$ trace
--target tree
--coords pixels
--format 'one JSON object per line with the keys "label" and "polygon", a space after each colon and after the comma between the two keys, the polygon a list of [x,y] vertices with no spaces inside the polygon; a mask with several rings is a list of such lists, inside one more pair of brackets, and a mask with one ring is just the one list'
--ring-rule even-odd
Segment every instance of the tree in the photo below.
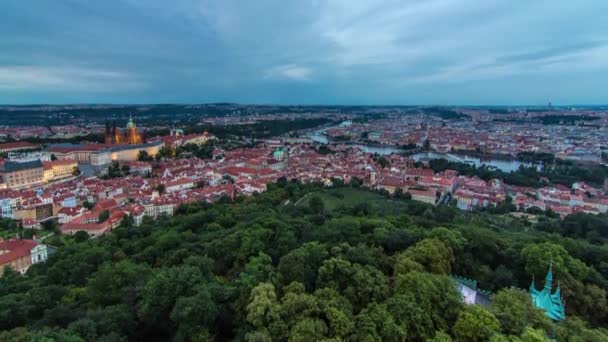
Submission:
{"label": "tree", "polygon": [[[203,272],[204,268],[204,262],[199,263],[192,259],[187,259],[190,264],[162,269],[156,273],[146,282],[141,291],[141,300],[139,301],[138,312],[143,321],[152,326],[156,326],[161,331],[173,329],[170,316],[176,304],[180,297],[195,297],[200,291],[200,286],[210,282],[208,276]],[[179,322],[180,316],[176,313],[173,317]],[[186,308],[188,304],[187,302],[182,302],[182,307]],[[205,298],[194,298],[194,302]]]}
{"label": "tree", "polygon": [[453,328],[453,332],[457,341],[469,341],[476,342],[489,340],[492,335],[497,334],[500,330],[500,323],[490,312],[478,305],[468,305],[460,313],[456,322]]}
{"label": "tree", "polygon": [[278,314],[279,306],[274,286],[269,283],[259,283],[251,292],[250,301],[247,307],[247,321],[256,329],[264,331],[273,321],[279,319]]}
{"label": "tree", "polygon": [[400,331],[406,332],[408,339],[413,340],[423,340],[433,337],[436,330],[445,328],[442,323],[440,327],[435,325],[440,323],[433,320],[433,311],[428,306],[429,302],[421,305],[417,303],[420,299],[425,300],[410,291],[398,293],[388,299],[386,303],[388,311],[394,320]]}
{"label": "tree", "polygon": [[558,325],[557,324],[556,329],[557,340],[562,341],[608,341],[608,332],[605,328],[599,329],[590,329],[585,322],[578,317],[570,317]]}
{"label": "tree", "polygon": [[440,274],[449,274],[451,270],[451,263],[454,261],[453,251],[442,242],[436,239],[424,239],[416,244],[415,246],[409,248],[404,252],[404,256],[424,266],[427,271]]}
{"label": "tree", "polygon": [[403,253],[398,255],[394,265],[394,275],[405,274],[412,271],[424,272],[424,268],[421,264],[413,260],[408,256]]}
{"label": "tree", "polygon": [[152,161],[153,159],[153,157],[148,154],[147,151],[143,150],[140,150],[137,157],[138,161]]}
{"label": "tree", "polygon": [[325,209],[325,205],[321,197],[315,195],[310,198],[309,202],[309,206],[313,213],[318,214],[323,214]]}
{"label": "tree", "polygon": [[359,341],[401,340],[405,339],[407,335],[407,331],[402,327],[397,325],[393,317],[389,312],[386,305],[372,302],[356,316],[355,325],[356,326],[354,340]]}
{"label": "tree", "polygon": [[120,226],[129,228],[133,226],[135,222],[132,214],[127,214],[125,215],[124,215],[121,221]]}
{"label": "tree", "polygon": [[[283,179],[258,196],[229,201],[219,200],[212,204],[196,203],[180,206],[178,216],[153,220],[147,217],[137,229],[129,228],[127,222],[100,238],[84,240],[84,232],[67,238],[57,234],[44,241],[60,247],[45,262],[32,265],[24,276],[7,267],[0,278],[0,341],[87,340],[102,341],[153,340],[198,341],[223,340],[272,341],[304,340],[339,341],[438,341],[486,339],[492,341],[545,341],[545,330],[558,341],[608,341],[604,327],[607,317],[608,251],[592,237],[594,221],[584,219],[584,237],[579,238],[575,219],[562,226],[561,221],[541,217],[543,229],[515,218],[506,219],[487,212],[457,212],[447,224],[442,222],[451,216],[425,204],[376,197],[364,216],[354,209],[353,201],[336,197],[342,206],[318,216],[307,207],[283,205],[286,200],[323,192],[323,184],[302,184]],[[568,319],[546,328],[547,320],[543,312],[535,308],[525,291],[501,289],[513,286],[527,287],[535,273],[540,287],[552,259],[555,287],[558,283],[565,299]],[[492,304],[486,308],[495,318],[466,309],[456,283],[448,272],[462,274],[478,281],[479,287],[496,291]],[[0,220],[0,234],[7,239],[19,231],[13,220]],[[500,323],[501,330],[484,328],[487,320]],[[561,237],[562,227],[573,233]],[[319,216],[324,220],[318,225],[313,222]]]}
{"label": "tree", "polygon": [[109,219],[110,215],[110,211],[108,209],[104,209],[99,215],[98,218],[98,222],[100,223],[104,222]]}
{"label": "tree", "polygon": [[528,292],[512,288],[510,289],[504,289],[492,296],[492,300],[490,310],[499,321],[504,332],[510,335],[518,335],[522,334],[526,327],[530,326],[535,328],[548,329],[551,323],[543,311],[535,307],[530,298]]}
{"label": "tree", "polygon": [[353,332],[354,328],[352,309],[352,305],[348,299],[340,295],[336,290],[328,288],[324,288],[315,291],[314,295],[318,302],[321,313],[320,315],[323,321],[327,322],[328,336],[332,338],[339,338],[343,339],[348,337]]}
{"label": "tree", "polygon": [[371,301],[382,301],[389,293],[388,280],[384,274],[372,266],[367,265],[353,264],[346,260],[336,257],[325,260],[320,268],[317,283],[317,288],[330,287],[345,294],[352,304],[357,312]]}
{"label": "tree", "polygon": [[83,242],[89,239],[89,234],[85,231],[78,231],[73,236],[75,241],[79,242]]}
{"label": "tree", "polygon": [[431,145],[429,140],[427,139],[425,139],[423,143],[423,149],[428,151],[429,150],[431,149]]}
{"label": "tree", "polygon": [[383,156],[382,156],[377,159],[377,163],[383,168],[389,167],[390,166],[390,162]]}
{"label": "tree", "polygon": [[91,210],[93,207],[94,205],[95,204],[88,201],[84,201],[82,204],[84,208],[88,209],[86,210]]}
{"label": "tree", "polygon": [[323,321],[319,319],[309,318],[304,318],[296,323],[296,325],[291,329],[289,339],[290,342],[299,342],[318,341],[323,339],[326,335],[328,330],[326,325]]}
{"label": "tree", "polygon": [[190,337],[201,333],[200,328],[211,326],[219,313],[219,309],[213,300],[212,295],[209,289],[205,284],[197,285],[193,291],[195,295],[189,296],[180,296],[177,300],[170,315],[171,320],[177,324],[179,333],[183,336]]}
{"label": "tree", "polygon": [[245,266],[244,270],[239,275],[237,279],[237,284],[248,288],[252,288],[259,283],[264,282],[273,282],[275,279],[276,273],[272,263],[271,257],[260,251],[257,256],[251,257],[249,261]]}
{"label": "tree", "polygon": [[295,326],[303,319],[307,317],[312,318],[316,317],[320,312],[319,302],[316,297],[307,293],[303,284],[295,282],[284,287],[285,294],[281,299],[281,303],[279,309],[279,314],[283,323],[291,330]]}
{"label": "tree", "polygon": [[442,242],[449,247],[454,251],[461,251],[467,242],[467,241],[460,231],[446,228],[444,227],[438,227],[432,229],[429,235],[430,238],[436,239]]}
{"label": "tree", "polygon": [[545,331],[540,329],[535,329],[528,327],[526,327],[520,338],[522,342],[549,342],[551,341],[546,335]]}
{"label": "tree", "polygon": [[387,301],[388,307],[397,324],[407,331],[408,339],[422,340],[433,337],[437,330],[448,331],[454,323],[463,304],[461,295],[458,291],[454,282],[449,276],[415,271],[411,271],[406,274],[397,274],[395,281],[394,296]]}
{"label": "tree", "polygon": [[90,279],[87,285],[87,293],[93,302],[102,305],[109,305],[118,304],[129,301],[135,290],[139,286],[145,281],[148,269],[145,266],[136,264],[131,261],[125,260],[115,264],[108,262],[104,263],[100,268]]}
{"label": "tree", "polygon": [[288,284],[294,282],[299,282],[304,284],[307,289],[312,290],[317,279],[317,272],[323,261],[328,255],[327,247],[319,242],[313,241],[302,245],[302,246],[290,252],[281,258],[278,266],[278,270],[283,284]]}
{"label": "tree", "polygon": [[450,335],[442,331],[438,331],[432,339],[427,339],[427,342],[452,342],[452,339]]}
{"label": "tree", "polygon": [[271,283],[276,281],[276,271],[272,264],[272,258],[263,252],[259,252],[258,255],[250,258],[244,269],[239,275],[236,281],[240,294],[239,293],[240,298],[236,301],[237,312],[246,312],[245,307],[249,301],[251,290],[260,283],[265,282]]}

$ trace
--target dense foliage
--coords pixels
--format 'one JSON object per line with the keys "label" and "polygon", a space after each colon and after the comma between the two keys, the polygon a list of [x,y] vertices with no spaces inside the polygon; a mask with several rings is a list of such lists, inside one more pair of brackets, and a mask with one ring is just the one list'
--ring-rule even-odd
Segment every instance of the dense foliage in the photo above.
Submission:
{"label": "dense foliage", "polygon": [[326,124],[332,123],[331,120],[324,118],[299,118],[295,119],[282,119],[262,121],[244,124],[218,125],[205,125],[186,127],[185,133],[194,133],[206,131],[211,133],[220,138],[227,138],[236,136],[240,136],[258,139],[280,136],[287,133],[307,129],[314,128]]}
{"label": "dense foliage", "polygon": [[[607,340],[608,332],[600,328],[608,319],[606,292],[608,285],[608,247],[577,236],[563,237],[545,226],[561,224],[549,217],[536,224],[512,216],[461,212],[447,206],[434,207],[414,201],[388,198],[360,189],[348,187],[331,189],[282,181],[269,186],[269,192],[233,202],[222,200],[214,205],[196,204],[180,207],[176,217],[147,222],[136,228],[128,221],[109,235],[97,239],[61,238],[63,246],[45,263],[32,266],[24,277],[8,271],[0,281],[0,340],[50,340],[73,341],[161,340],[338,341],[423,340],[457,341],[546,341],[548,336],[562,340]],[[527,293],[516,288],[528,288],[533,274],[539,283],[547,271],[549,259],[553,261],[553,271],[566,299],[567,321],[554,325],[532,304]],[[495,292],[490,307],[464,305],[451,274],[477,279],[481,288]]]}

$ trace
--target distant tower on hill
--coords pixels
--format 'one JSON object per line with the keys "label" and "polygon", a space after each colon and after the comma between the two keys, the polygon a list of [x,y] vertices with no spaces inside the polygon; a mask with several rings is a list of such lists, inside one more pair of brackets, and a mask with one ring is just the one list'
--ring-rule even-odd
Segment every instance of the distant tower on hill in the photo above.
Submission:
{"label": "distant tower on hill", "polygon": [[277,147],[273,153],[273,158],[278,161],[283,161],[285,158],[285,152],[283,148],[281,147]]}
{"label": "distant tower on hill", "polygon": [[116,122],[117,121],[113,121],[112,129],[106,120],[105,141],[106,144],[139,144],[143,143],[143,139],[142,135],[137,132],[137,129],[132,117],[130,117],[123,135],[117,127]]}
{"label": "distant tower on hill", "polygon": [[137,131],[135,123],[134,123],[132,118],[131,115],[127,124],[125,135],[125,143],[130,144],[141,144],[143,141],[142,137]]}

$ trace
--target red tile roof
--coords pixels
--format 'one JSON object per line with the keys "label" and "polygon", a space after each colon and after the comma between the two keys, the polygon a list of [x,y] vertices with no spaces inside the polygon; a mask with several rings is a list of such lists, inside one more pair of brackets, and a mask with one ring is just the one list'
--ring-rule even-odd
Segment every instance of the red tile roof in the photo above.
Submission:
{"label": "red tile roof", "polygon": [[3,254],[0,254],[0,265],[6,264],[12,261],[26,256],[30,254],[31,249],[35,247],[38,243],[32,240],[22,240],[12,239],[10,240],[0,241],[0,250]]}

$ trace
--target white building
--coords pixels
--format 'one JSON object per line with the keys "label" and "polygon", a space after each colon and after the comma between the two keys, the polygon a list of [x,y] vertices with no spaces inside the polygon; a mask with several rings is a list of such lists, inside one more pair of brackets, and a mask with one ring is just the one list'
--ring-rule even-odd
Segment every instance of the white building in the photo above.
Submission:
{"label": "white building", "polygon": [[42,244],[39,244],[32,248],[30,252],[31,256],[31,263],[34,264],[41,262],[44,262],[48,257],[48,250],[46,245]]}

